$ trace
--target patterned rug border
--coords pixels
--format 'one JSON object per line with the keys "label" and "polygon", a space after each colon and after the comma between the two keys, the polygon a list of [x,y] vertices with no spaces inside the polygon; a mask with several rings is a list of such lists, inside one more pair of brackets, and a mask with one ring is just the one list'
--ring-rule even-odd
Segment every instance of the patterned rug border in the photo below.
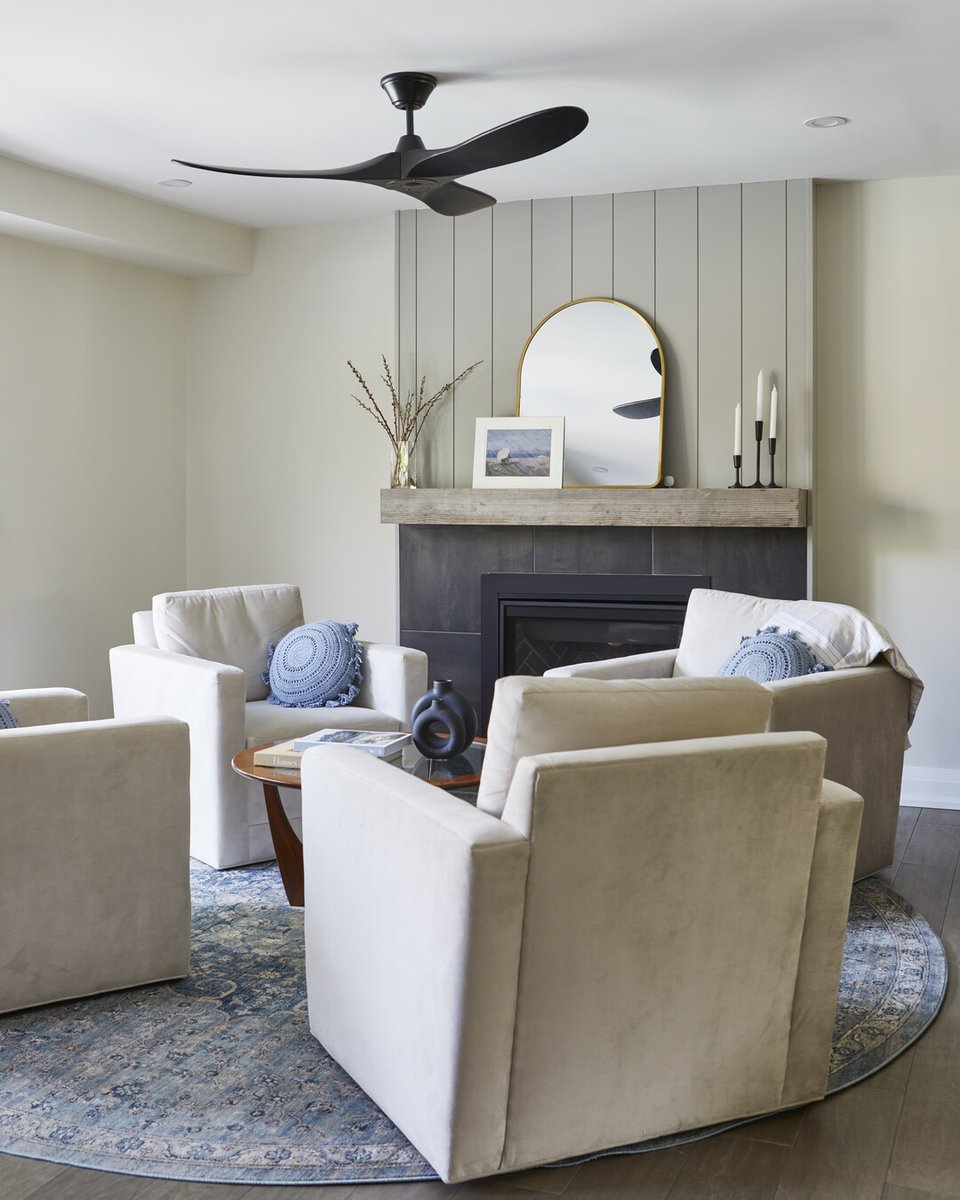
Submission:
{"label": "patterned rug border", "polygon": [[[23,1114],[10,1109],[0,1076],[0,1151],[14,1155],[127,1175],[184,1182],[239,1183],[250,1185],[332,1185],[435,1180],[437,1174],[342,1071],[336,1085],[348,1100],[339,1116],[342,1128],[362,1130],[334,1156],[328,1149],[310,1155],[298,1144],[299,1162],[288,1167],[282,1160],[284,1152],[257,1146],[255,1137],[239,1151],[220,1150],[229,1160],[211,1161],[218,1151],[200,1136],[191,1144],[189,1125],[180,1131],[188,1140],[178,1151],[210,1156],[184,1161],[173,1158],[169,1137],[127,1139],[140,1156],[132,1159],[118,1140],[119,1154],[70,1145],[76,1130],[41,1096],[33,1104],[31,1139],[22,1136]],[[865,1013],[844,1001],[838,1014],[828,1095],[852,1086],[883,1068],[918,1039],[938,1014],[947,988],[946,956],[939,938],[921,915],[881,879],[871,878],[856,884],[850,908],[858,906],[867,935],[872,923],[884,929],[898,913],[911,921],[912,932],[894,940],[896,960],[892,976],[883,975],[882,994]],[[0,1068],[10,1056],[4,1035],[18,1018],[29,1028],[32,1018],[72,1020],[79,1027],[93,1027],[97,1016],[108,1021],[118,1007],[148,1009],[151,998],[174,991],[186,1009],[195,1000],[212,1027],[194,1032],[212,1042],[228,1019],[217,1019],[242,990],[229,979],[236,996],[221,985],[221,995],[206,996],[203,988],[218,980],[209,947],[222,944],[209,936],[212,925],[222,925],[221,938],[246,932],[243,922],[259,923],[272,953],[279,943],[291,961],[296,958],[299,910],[287,909],[279,899],[275,868],[271,865],[219,873],[197,865],[194,876],[204,902],[195,904],[195,931],[208,937],[197,941],[191,976],[186,980],[0,1016]],[[698,1141],[761,1118],[753,1117],[587,1154],[549,1165],[570,1165],[626,1153],[645,1153]],[[243,1058],[270,1057],[261,1048],[264,1030],[281,1040],[292,1017],[302,1018],[303,998],[287,1011],[268,1011],[254,1052]],[[843,986],[858,986],[864,963],[845,958]],[[897,1028],[876,1045],[878,1005]],[[370,1124],[382,1140],[362,1140]],[[246,1012],[240,997],[238,1019],[241,1023]],[[249,1156],[260,1163],[237,1161]]]}
{"label": "patterned rug border", "polygon": [[[903,913],[916,923],[928,981],[923,997],[930,1010],[922,1019],[903,1019],[897,1032],[886,1040],[883,1048],[878,1047],[850,1059],[845,1066],[831,1069],[826,1095],[831,1095],[864,1080],[882,1069],[917,1041],[937,1017],[945,999],[949,980],[948,962],[942,942],[927,921],[914,906],[880,878],[870,877],[854,885],[863,896],[876,906],[883,903],[886,897],[893,897]],[[889,999],[893,1003],[902,998],[891,995]]]}

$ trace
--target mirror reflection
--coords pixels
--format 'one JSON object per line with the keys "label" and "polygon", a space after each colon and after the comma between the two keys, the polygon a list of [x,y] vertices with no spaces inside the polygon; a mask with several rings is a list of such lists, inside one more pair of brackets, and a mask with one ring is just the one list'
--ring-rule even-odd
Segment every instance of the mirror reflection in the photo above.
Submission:
{"label": "mirror reflection", "polygon": [[535,417],[562,416],[565,420],[564,486],[655,486],[660,482],[664,385],[662,349],[650,323],[635,309],[617,300],[593,298],[573,301],[548,316],[533,332],[521,357],[518,378],[518,415]]}

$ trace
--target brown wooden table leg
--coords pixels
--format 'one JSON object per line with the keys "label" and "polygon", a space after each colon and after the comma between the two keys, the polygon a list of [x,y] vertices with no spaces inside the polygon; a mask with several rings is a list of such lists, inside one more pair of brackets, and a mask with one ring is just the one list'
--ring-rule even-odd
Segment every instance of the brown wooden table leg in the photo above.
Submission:
{"label": "brown wooden table leg", "polygon": [[282,804],[277,785],[263,781],[264,798],[278,866],[289,903],[294,906],[304,906],[304,875],[302,843],[291,826]]}

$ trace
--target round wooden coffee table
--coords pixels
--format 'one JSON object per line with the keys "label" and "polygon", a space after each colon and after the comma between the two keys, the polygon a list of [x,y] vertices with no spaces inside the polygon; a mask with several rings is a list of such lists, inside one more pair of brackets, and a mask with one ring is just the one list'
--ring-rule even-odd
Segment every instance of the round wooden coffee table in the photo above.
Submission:
{"label": "round wooden coffee table", "polygon": [[[290,823],[279,795],[279,787],[301,790],[300,771],[260,766],[253,762],[255,751],[277,744],[279,738],[241,751],[232,760],[232,767],[240,775],[261,784],[278,867],[289,904],[302,907],[304,894],[303,852],[302,843]],[[399,767],[434,786],[457,792],[471,792],[479,783],[486,739],[478,739],[461,755],[449,760],[429,760],[420,755],[413,746],[407,748],[396,762]]]}

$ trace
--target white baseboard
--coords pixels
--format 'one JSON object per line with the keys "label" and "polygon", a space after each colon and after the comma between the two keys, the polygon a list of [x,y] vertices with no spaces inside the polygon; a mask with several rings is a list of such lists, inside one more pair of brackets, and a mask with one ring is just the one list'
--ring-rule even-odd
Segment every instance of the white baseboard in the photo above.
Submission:
{"label": "white baseboard", "polygon": [[960,810],[960,769],[913,767],[904,767],[900,801],[901,806],[919,807]]}

